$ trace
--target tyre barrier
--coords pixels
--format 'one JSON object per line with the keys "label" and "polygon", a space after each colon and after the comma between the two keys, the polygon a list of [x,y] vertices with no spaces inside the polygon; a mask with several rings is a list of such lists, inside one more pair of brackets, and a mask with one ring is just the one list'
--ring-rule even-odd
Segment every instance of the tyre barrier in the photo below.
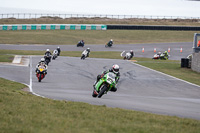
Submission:
{"label": "tyre barrier", "polygon": [[107,25],[107,30],[174,30],[189,31],[200,31],[200,27],[188,26],[152,26],[136,25]]}
{"label": "tyre barrier", "polygon": [[185,67],[189,68],[189,59],[187,58],[181,58],[181,66],[182,68]]}
{"label": "tyre barrier", "polygon": [[107,30],[107,26],[105,25],[87,25],[89,24],[85,25],[81,24],[82,25],[78,24],[18,24],[14,25],[0,25],[0,30]]}

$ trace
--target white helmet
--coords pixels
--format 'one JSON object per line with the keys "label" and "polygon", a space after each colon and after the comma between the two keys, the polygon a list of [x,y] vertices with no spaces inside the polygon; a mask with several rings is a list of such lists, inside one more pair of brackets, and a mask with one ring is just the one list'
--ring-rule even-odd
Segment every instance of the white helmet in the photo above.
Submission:
{"label": "white helmet", "polygon": [[133,53],[133,50],[130,50],[130,53]]}
{"label": "white helmet", "polygon": [[49,49],[45,50],[48,51],[49,51]]}
{"label": "white helmet", "polygon": [[90,48],[87,48],[86,51],[90,52]]}
{"label": "white helmet", "polygon": [[119,67],[116,63],[115,65],[113,65],[112,69],[115,74],[119,73]]}
{"label": "white helmet", "polygon": [[60,46],[56,47],[59,48],[59,47]]}
{"label": "white helmet", "polygon": [[43,58],[41,58],[41,61],[44,62],[46,60]]}
{"label": "white helmet", "polygon": [[113,41],[112,38],[111,41]]}

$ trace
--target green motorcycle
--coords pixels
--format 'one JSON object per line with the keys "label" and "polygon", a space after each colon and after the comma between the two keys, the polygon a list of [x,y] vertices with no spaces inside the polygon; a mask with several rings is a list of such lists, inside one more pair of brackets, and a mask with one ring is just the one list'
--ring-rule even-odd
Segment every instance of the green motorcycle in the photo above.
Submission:
{"label": "green motorcycle", "polygon": [[94,87],[93,93],[92,95],[93,97],[97,97],[100,98],[110,90],[111,90],[111,88],[116,86],[116,83],[115,79],[116,75],[114,73],[110,72],[109,72],[103,76],[96,84]]}

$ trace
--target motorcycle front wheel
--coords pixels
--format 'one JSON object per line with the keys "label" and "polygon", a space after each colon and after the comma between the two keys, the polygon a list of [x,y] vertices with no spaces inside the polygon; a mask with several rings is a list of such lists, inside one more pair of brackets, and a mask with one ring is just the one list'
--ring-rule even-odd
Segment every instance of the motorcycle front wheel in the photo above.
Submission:
{"label": "motorcycle front wheel", "polygon": [[107,90],[108,92],[108,89],[106,85],[103,85],[102,89],[101,90],[98,95],[98,98],[101,98],[104,94]]}
{"label": "motorcycle front wheel", "polygon": [[83,56],[82,54],[81,59],[83,59],[84,61],[85,57],[84,54]]}
{"label": "motorcycle front wheel", "polygon": [[41,76],[43,75],[39,74],[38,82],[41,82]]}

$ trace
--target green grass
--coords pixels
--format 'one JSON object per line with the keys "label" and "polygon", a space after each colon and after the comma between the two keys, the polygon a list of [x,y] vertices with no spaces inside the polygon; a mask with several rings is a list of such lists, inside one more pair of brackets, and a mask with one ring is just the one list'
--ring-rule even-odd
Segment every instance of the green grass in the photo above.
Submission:
{"label": "green grass", "polygon": [[153,114],[121,109],[117,108],[109,108],[105,106],[101,106],[91,105],[86,103],[65,101],[61,101],[38,97],[30,94],[26,92],[21,91],[21,89],[27,86],[0,78],[0,132],[12,133],[15,132],[27,132],[34,133],[38,132],[47,133],[58,133],[63,132],[72,133],[76,132],[83,133],[91,133],[95,132],[98,133],[106,132],[133,133],[133,132],[140,133],[178,133],[199,133],[200,129],[200,121],[191,119],[180,118],[171,116],[166,116]]}
{"label": "green grass", "polygon": [[192,42],[193,40],[194,33],[196,33],[200,32],[200,31],[167,31],[145,30],[114,30],[100,31],[88,30],[84,31],[80,30],[39,30],[33,31],[29,30],[27,31],[0,31],[0,44],[49,44],[56,45],[54,44],[65,45],[73,45],[77,44],[79,40],[84,40],[86,44],[103,44],[107,43],[110,39],[114,39],[114,44],[131,44],[152,43],[173,42]]}
{"label": "green grass", "polygon": [[173,61],[175,62],[163,61],[162,60],[160,61],[143,62],[140,62],[139,60],[138,64],[145,66],[150,68],[167,74],[173,76],[187,81],[195,84],[200,85],[199,78],[200,80],[200,73],[195,72],[190,69],[186,68],[181,68],[180,60],[179,62]]}
{"label": "green grass", "polygon": [[[12,62],[13,58],[14,60],[14,55],[12,55],[0,54],[0,62]],[[0,51],[1,51],[1,50],[0,49]]]}

